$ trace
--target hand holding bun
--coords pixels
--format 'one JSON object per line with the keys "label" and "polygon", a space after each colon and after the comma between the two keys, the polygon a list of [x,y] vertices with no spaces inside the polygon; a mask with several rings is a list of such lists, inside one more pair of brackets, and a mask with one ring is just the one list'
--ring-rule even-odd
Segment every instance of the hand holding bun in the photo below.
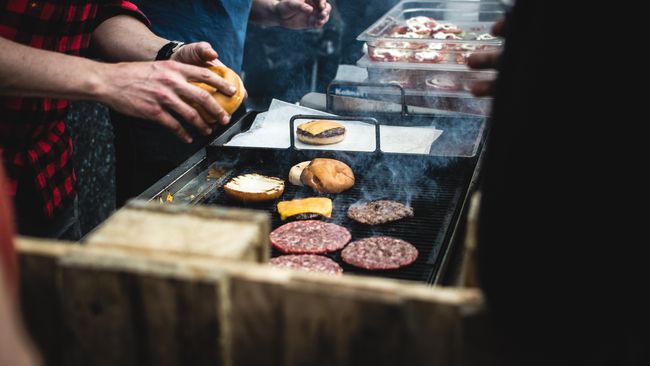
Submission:
{"label": "hand holding bun", "polygon": [[[212,66],[208,69],[225,79],[229,83],[235,86],[236,90],[232,96],[228,96],[219,92],[216,88],[204,83],[190,82],[194,85],[209,92],[215,100],[228,114],[232,115],[242,103],[245,95],[245,91],[242,80],[240,78],[234,71],[224,66]],[[203,119],[207,121],[211,122],[215,119],[209,117],[208,113],[201,107],[197,105],[193,105],[197,110]]]}
{"label": "hand holding bun", "polygon": [[340,193],[352,187],[355,182],[355,178],[353,172],[349,166],[344,163],[334,159],[322,158],[317,158],[312,160],[310,164],[304,169],[301,175],[301,181],[306,185],[322,193]]}

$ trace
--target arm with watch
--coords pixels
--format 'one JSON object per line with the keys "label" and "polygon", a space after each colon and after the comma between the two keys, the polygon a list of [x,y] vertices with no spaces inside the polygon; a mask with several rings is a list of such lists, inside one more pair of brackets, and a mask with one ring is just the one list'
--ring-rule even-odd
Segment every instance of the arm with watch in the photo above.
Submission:
{"label": "arm with watch", "polygon": [[[202,82],[229,96],[235,94],[235,87],[221,77],[201,66],[220,64],[216,59],[218,54],[205,42],[183,45],[174,43],[156,36],[138,19],[124,15],[117,15],[102,22],[92,34],[91,48],[96,54],[106,60],[119,63],[104,63],[22,45],[0,37],[0,47],[4,52],[0,53],[0,95],[60,98],[71,100],[89,100],[101,102],[123,114],[151,120],[164,126],[185,142],[191,142],[192,138],[169,111],[176,113],[206,135],[211,133],[214,121],[224,124],[228,123],[230,117],[207,91],[187,82],[190,81]],[[200,106],[206,113],[204,119],[192,105]]]}

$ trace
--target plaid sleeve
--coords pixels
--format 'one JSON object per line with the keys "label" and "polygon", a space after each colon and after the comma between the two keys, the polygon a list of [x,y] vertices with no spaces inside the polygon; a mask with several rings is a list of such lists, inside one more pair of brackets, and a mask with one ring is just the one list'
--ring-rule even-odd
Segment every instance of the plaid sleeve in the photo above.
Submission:
{"label": "plaid sleeve", "polygon": [[119,15],[129,15],[135,17],[149,27],[152,26],[150,22],[142,12],[138,9],[136,5],[128,1],[120,0],[104,1],[99,7],[95,23],[95,27],[99,26],[101,23],[110,18]]}

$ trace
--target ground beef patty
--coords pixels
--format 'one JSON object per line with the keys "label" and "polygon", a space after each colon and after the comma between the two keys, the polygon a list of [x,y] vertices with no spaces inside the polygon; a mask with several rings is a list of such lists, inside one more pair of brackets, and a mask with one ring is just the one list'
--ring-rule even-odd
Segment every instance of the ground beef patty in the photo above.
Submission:
{"label": "ground beef patty", "polygon": [[355,204],[348,209],[347,216],[351,219],[363,224],[376,225],[394,221],[409,217],[413,217],[414,213],[412,208],[408,207],[401,203],[389,200],[377,200],[362,204]]}
{"label": "ground beef patty", "polygon": [[336,262],[329,258],[324,256],[308,254],[304,254],[300,255],[285,255],[270,259],[270,263],[274,266],[312,272],[326,273],[327,274],[338,275],[342,274],[343,270]]}
{"label": "ground beef patty", "polygon": [[418,256],[418,251],[413,245],[403,240],[391,237],[383,236],[376,236],[352,242],[341,253],[343,261],[351,265],[362,268],[372,270],[397,269],[408,265],[414,262]]}
{"label": "ground beef patty", "polygon": [[351,240],[351,234],[347,229],[341,226],[316,220],[306,220],[293,222],[283,225],[271,232],[269,238],[273,246],[284,253],[297,254],[315,254],[331,252],[342,248]]}

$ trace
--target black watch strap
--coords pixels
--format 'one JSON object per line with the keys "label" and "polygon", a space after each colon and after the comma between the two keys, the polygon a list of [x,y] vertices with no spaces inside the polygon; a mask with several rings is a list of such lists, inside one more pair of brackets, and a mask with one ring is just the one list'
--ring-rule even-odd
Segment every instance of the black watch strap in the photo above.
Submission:
{"label": "black watch strap", "polygon": [[161,60],[169,60],[173,54],[175,52],[183,46],[186,45],[182,42],[170,41],[170,42],[164,45],[158,52],[155,59],[156,61]]}

